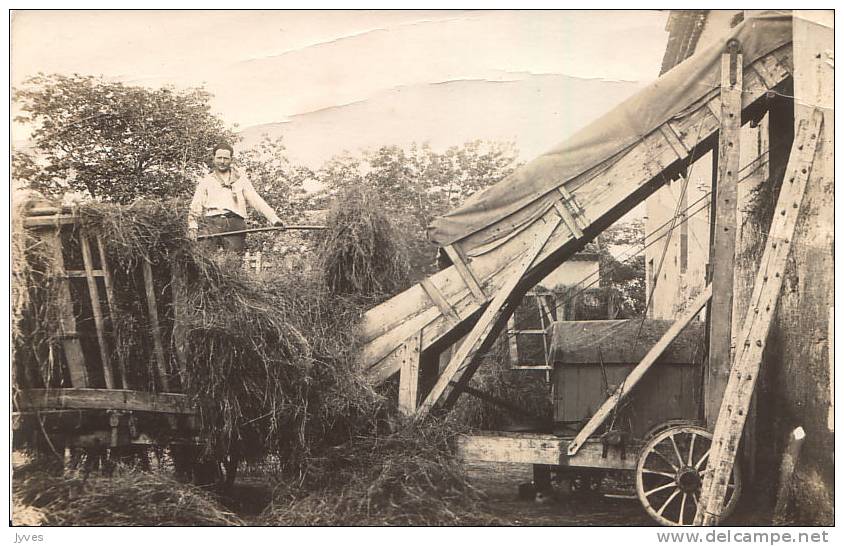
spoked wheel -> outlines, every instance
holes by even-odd
[[[700,427],[688,425],[671,427],[660,432],[648,441],[642,449],[637,462],[636,477],[637,496],[649,515],[660,524],[668,526],[688,526],[693,524],[700,496],[701,485],[706,474],[712,439],[712,433]],[[727,517],[736,506],[741,488],[740,472],[736,465],[729,481],[722,517]]]

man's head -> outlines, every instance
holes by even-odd
[[[226,143],[220,143],[215,146],[212,152],[213,159],[212,164],[214,170],[223,173],[228,172],[231,166],[233,155],[233,150],[232,146]]]

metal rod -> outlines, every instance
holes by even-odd
[[[274,231],[301,230],[323,230],[327,229],[327,226],[315,225],[287,225],[289,226],[251,228],[227,232],[212,234],[202,234],[197,236],[197,240],[235,235],[257,232]]]

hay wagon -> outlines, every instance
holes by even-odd
[[[115,294],[113,275],[102,236],[87,234],[76,211],[35,198],[26,202],[21,226],[26,247],[18,258],[27,260],[28,275],[23,300],[13,364],[12,422],[15,444],[62,457],[66,449],[93,454],[132,454],[140,446],[171,446],[180,471],[195,467],[200,444],[196,410],[182,391],[183,354],[178,346],[170,347],[174,328],[178,331],[178,305],[170,305],[175,301],[179,278],[161,270],[166,265],[141,260],[136,271],[123,272],[138,281],[130,294]],[[127,298],[143,310],[142,324],[135,324],[143,342],[128,355],[122,348],[113,324],[116,297]],[[160,278],[169,276],[170,282],[162,283]]]

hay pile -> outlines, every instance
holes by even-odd
[[[262,516],[261,523],[268,525],[489,525],[502,523],[490,515],[479,492],[469,484],[462,468],[453,457],[453,440],[459,429],[453,423],[441,421],[427,421],[421,424],[408,422],[397,423],[397,432],[359,436],[348,443],[325,451],[320,458],[312,461],[308,476],[296,485],[286,484],[279,487],[273,502]]]
[[[63,526],[219,526],[242,525],[242,520],[222,507],[208,492],[196,487],[177,482],[163,474],[131,471],[119,471],[111,477],[90,477],[86,479],[79,475],[57,476],[39,469],[16,469],[13,483],[14,521],[20,524]]]

